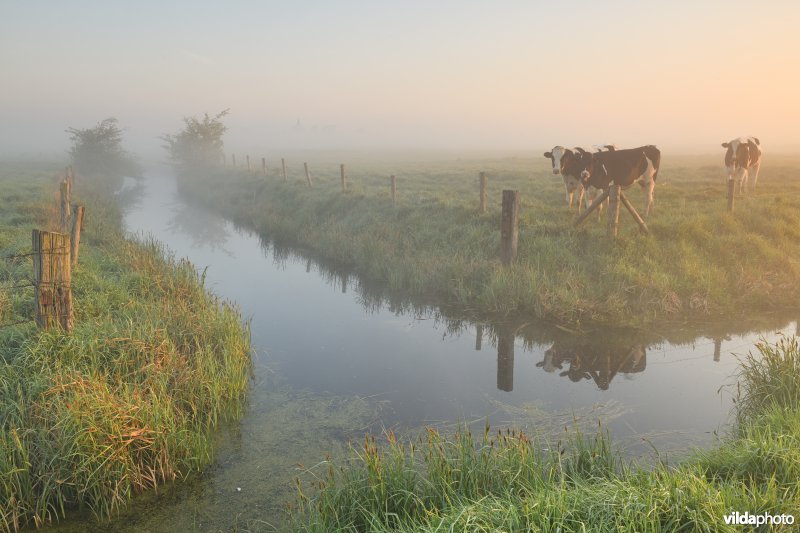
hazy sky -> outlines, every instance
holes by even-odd
[[[68,149],[67,127],[90,127],[106,117],[116,116],[125,128],[130,148],[140,151],[159,150],[159,135],[180,130],[182,117],[231,108],[226,146],[234,150],[273,150],[286,147],[476,147],[538,150],[552,145],[615,142],[622,146],[650,143],[713,153],[722,141],[741,135],[758,135],[767,149],[800,147],[799,1],[549,1],[288,1],[72,1],[0,0],[0,152]]]

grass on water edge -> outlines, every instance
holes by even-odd
[[[741,374],[742,392],[737,409],[738,420],[733,432],[714,449],[698,452],[674,467],[661,463],[646,469],[620,459],[602,429],[594,436],[573,432],[556,444],[531,439],[520,432],[508,431],[491,434],[488,427],[477,440],[466,429],[449,438],[431,429],[414,440],[401,442],[390,432],[383,444],[368,436],[360,449],[351,448],[350,461],[342,465],[327,460],[308,471],[303,482],[298,479],[299,503],[294,512],[294,530],[307,531],[733,531],[742,526],[727,525],[724,517],[734,512],[791,516],[800,521],[800,354],[797,338],[783,338],[774,345],[759,343],[759,354],[746,357]]]
[[[136,242],[123,238],[120,215],[106,185],[77,180],[73,192],[87,206],[78,265],[71,274],[75,323],[73,332],[39,331],[32,322],[0,329],[0,530],[15,530],[29,525],[39,526],[62,519],[72,508],[90,509],[99,519],[111,516],[134,494],[208,465],[212,455],[210,430],[222,419],[235,419],[242,414],[251,366],[249,332],[236,308],[207,293],[192,264],[173,260],[157,242]],[[57,184],[52,169],[5,168],[0,175],[0,255],[29,253],[31,228],[55,228]],[[0,325],[33,318],[33,289],[20,287],[32,277],[30,258],[0,259]]]
[[[727,212],[721,157],[665,157],[655,194],[655,210],[647,221],[651,234],[643,236],[623,209],[619,239],[610,243],[604,223],[591,216],[580,228],[573,228],[575,214],[566,207],[561,176],[553,176],[547,159],[513,158],[410,162],[360,161],[347,167],[348,189],[342,192],[338,164],[331,158],[310,161],[313,187],[308,188],[301,163],[293,162],[286,183],[278,170],[270,169],[267,176],[225,168],[183,176],[182,191],[236,221],[276,239],[291,242],[333,262],[348,266],[369,280],[385,284],[388,289],[428,299],[429,303],[455,305],[480,314],[521,313],[566,324],[591,321],[635,326],[696,317],[711,319],[795,306],[800,297],[800,161],[795,157],[774,157],[765,161],[756,191],[737,197],[735,212]],[[521,191],[519,251],[517,260],[507,269],[498,260],[500,199],[503,188]],[[485,170],[489,179],[487,214],[478,214],[478,174]],[[397,174],[398,200],[393,206],[389,191],[388,174]],[[626,194],[639,209],[645,203],[639,190],[631,190]]]

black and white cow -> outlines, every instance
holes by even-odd
[[[654,189],[660,165],[661,155],[660,150],[651,144],[637,148],[593,153],[581,151],[579,157],[575,158],[570,167],[565,170],[571,174],[578,174],[584,187],[591,187],[604,190],[614,183],[625,189],[634,183],[639,183],[647,195],[646,216],[650,214],[653,204]]]
[[[585,199],[587,208],[594,199],[601,194],[601,191],[593,188],[585,189],[582,184],[578,174],[574,175],[564,170],[575,167],[575,160],[587,151],[581,148],[568,148],[558,145],[553,148],[551,152],[545,152],[543,155],[551,160],[553,174],[562,175],[566,192],[566,201],[571,211],[573,200],[573,196],[576,191],[578,192],[577,209],[580,213],[582,201]],[[603,145],[594,147],[599,151],[603,148],[610,150],[615,150],[615,145]]]
[[[749,176],[753,178],[753,188],[755,188],[761,163],[763,151],[758,138],[752,137],[744,138],[740,137],[727,142],[722,143],[722,147],[727,149],[725,156],[725,165],[728,179],[733,179],[738,181],[739,185],[739,191],[747,192],[747,184]]]

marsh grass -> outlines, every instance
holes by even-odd
[[[735,531],[737,526],[725,525],[724,516],[736,512],[800,515],[800,405],[796,391],[800,358],[796,338],[772,344],[760,343],[757,353],[746,358],[742,375],[743,402],[738,405],[739,420],[734,432],[711,450],[697,452],[673,467],[661,462],[647,469],[622,459],[601,427],[594,435],[572,430],[557,442],[531,438],[516,430],[491,432],[487,426],[477,439],[465,428],[449,437],[430,428],[415,439],[400,441],[390,431],[382,441],[368,436],[360,447],[352,447],[349,462],[338,465],[328,460],[308,471],[305,483],[298,482],[298,505],[294,512],[294,530],[308,531]],[[794,369],[791,379],[783,376],[788,369]]]
[[[31,323],[0,329],[0,530],[15,530],[28,525],[40,526],[61,519],[73,508],[89,509],[98,518],[107,518],[126,504],[132,495],[197,470],[211,461],[211,430],[222,420],[239,418],[243,410],[251,363],[249,333],[235,307],[207,293],[197,272],[189,262],[173,260],[156,241],[132,242],[122,236],[119,215],[102,185],[77,182],[74,190],[87,205],[80,261],[72,276],[75,328],[69,336],[59,331],[40,331]],[[0,248],[5,255],[29,251],[31,228],[48,222],[54,185],[53,172],[4,169],[2,179],[3,209],[0,220]],[[9,323],[32,317],[31,289],[10,289],[30,279],[30,262],[23,258],[0,262],[0,321]]]
[[[796,306],[800,293],[800,163],[796,157],[773,156],[764,166],[756,192],[738,198],[734,214],[726,211],[725,186],[718,157],[665,157],[656,192],[655,209],[648,222],[652,235],[641,236],[632,220],[623,212],[620,237],[613,244],[605,237],[605,221],[590,220],[577,229],[564,201],[561,177],[553,176],[544,158],[483,158],[439,160],[360,160],[348,167],[349,190],[341,192],[337,164],[331,157],[311,161],[315,187],[305,186],[301,163],[293,166],[287,184],[276,174],[263,176],[224,168],[204,176],[183,176],[181,191],[242,224],[349,267],[370,280],[436,304],[455,305],[489,314],[521,313],[568,324],[589,321],[634,325],[699,318],[710,319]],[[503,268],[498,260],[500,192],[508,188],[521,190],[519,257],[511,267]],[[478,215],[478,173],[485,170],[489,177],[489,210]],[[388,174],[397,174],[399,199],[394,207],[389,196]],[[637,208],[643,204],[643,195],[635,189],[627,193]]]

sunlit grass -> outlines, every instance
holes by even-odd
[[[33,324],[32,290],[11,288],[25,284],[32,274],[29,258],[0,261],[0,324],[28,320],[25,324],[0,329],[0,530],[43,525],[64,517],[72,507],[88,509],[101,518],[108,517],[127,503],[132,495],[208,465],[212,455],[210,432],[220,420],[237,418],[242,414],[250,370],[250,336],[236,308],[208,294],[193,267],[186,262],[176,262],[155,242],[134,243],[123,238],[113,201],[102,193],[103,187],[78,181],[74,190],[88,206],[79,262],[72,279],[75,328],[71,334],[37,330]],[[2,180],[3,209],[0,218],[0,249],[3,255],[30,251],[30,228],[48,225],[51,190],[56,187],[52,172],[4,170]]]
[[[286,183],[274,171],[266,177],[225,168],[210,176],[185,176],[182,191],[243,224],[347,266],[371,280],[435,303],[456,305],[490,314],[522,313],[566,323],[589,320],[640,325],[657,321],[728,317],[795,306],[800,299],[800,180],[795,176],[800,164],[796,158],[776,158],[768,167],[765,163],[756,193],[738,198],[734,214],[726,211],[724,180],[716,158],[665,158],[656,193],[655,211],[647,222],[652,235],[643,236],[623,210],[620,236],[615,243],[606,239],[605,222],[590,218],[582,227],[573,228],[574,214],[566,209],[560,177],[551,174],[545,160],[515,158],[386,163],[365,160],[348,167],[349,190],[341,191],[337,165],[330,159],[311,163],[315,187],[306,187],[301,163],[295,164]],[[498,257],[501,190],[509,188],[521,190],[519,257],[511,267],[501,267]],[[489,173],[489,210],[478,215],[478,172]],[[393,206],[389,196],[388,174],[397,174],[398,202]],[[638,208],[644,201],[639,190],[630,190],[627,195]]]

